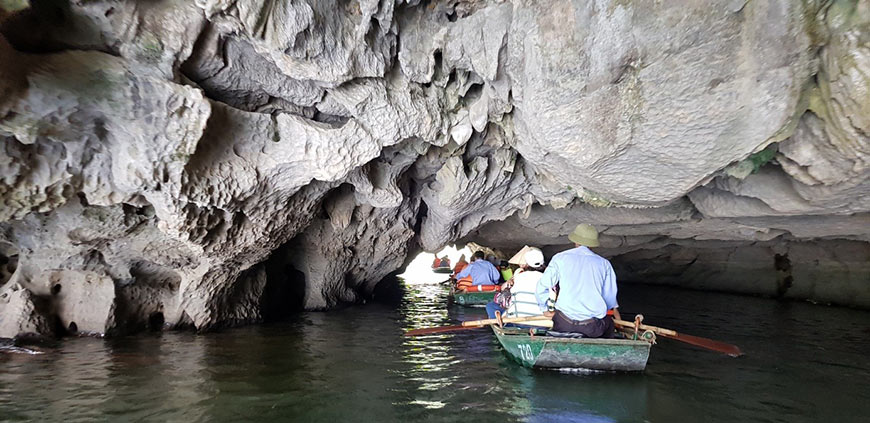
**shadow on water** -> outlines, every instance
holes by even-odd
[[[448,324],[485,317],[483,308],[446,307],[447,287],[436,280],[407,280],[398,291],[375,292],[387,301],[321,313],[296,313],[279,322],[201,335],[183,332],[155,333],[116,339],[69,338],[39,355],[0,353],[0,414],[2,420],[127,421],[457,421],[608,422],[865,421],[870,401],[870,366],[866,359],[870,312],[791,302],[645,286],[624,286],[619,297],[624,311],[643,311],[647,322],[740,345],[747,354],[738,360],[661,339],[653,349],[647,370],[640,374],[567,374],[523,368],[505,355],[488,328],[414,338],[401,336],[408,329]],[[396,306],[395,292],[402,293]]]

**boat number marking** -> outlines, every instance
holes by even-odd
[[[520,353],[521,358],[528,361],[533,361],[534,357],[532,353],[531,346],[527,344],[518,344],[518,348]]]

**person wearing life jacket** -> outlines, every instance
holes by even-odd
[[[450,266],[450,262],[448,256],[443,256],[440,260],[440,262],[438,266],[436,267],[440,267],[449,268]]]
[[[459,273],[468,265],[468,263],[464,254],[460,256],[460,257],[453,270],[454,275],[458,274]]]
[[[618,308],[616,276],[609,261],[591,251],[589,247],[599,247],[598,231],[590,224],[579,224],[567,238],[575,244],[575,248],[564,251],[553,256],[546,270],[538,282],[536,289],[536,297],[540,311],[553,319],[553,332],[578,333],[591,338],[610,338],[614,336],[614,318],[620,319]],[[558,284],[559,292],[555,304],[555,311],[549,311],[547,306],[550,290]],[[609,309],[613,309],[613,317],[607,314]]]
[[[432,266],[431,266],[433,269],[439,267],[441,264],[441,259],[436,256],[433,261]]]
[[[477,251],[472,256],[472,261],[460,272],[456,276],[458,282],[457,287],[460,289],[465,289],[469,287],[493,285],[497,285],[499,281],[500,275],[498,269],[489,262],[484,259],[485,254],[481,251]]]

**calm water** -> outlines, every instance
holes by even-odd
[[[573,374],[525,369],[507,359],[489,329],[420,338],[402,338],[402,330],[483,317],[483,309],[445,308],[446,288],[438,284],[409,284],[399,307],[373,304],[325,313],[303,313],[290,322],[206,334],[168,333],[113,339],[66,339],[42,355],[0,353],[0,420],[81,421],[383,421],[558,421],[599,422],[868,421],[870,402],[870,312],[738,296],[629,285],[621,286],[620,299],[625,312],[643,311],[647,322],[741,345],[747,356],[733,359],[663,339],[653,348],[647,370],[641,374]]]

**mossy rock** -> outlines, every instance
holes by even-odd
[[[29,0],[0,0],[0,10],[11,13],[25,9],[30,7]]]
[[[733,177],[740,179],[744,179],[749,175],[756,172],[762,167],[774,159],[778,150],[778,143],[771,143],[766,148],[751,155],[747,158],[725,169],[725,173]]]

